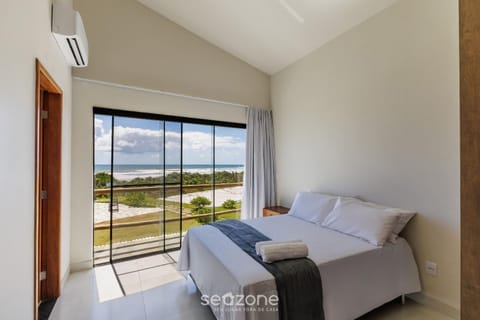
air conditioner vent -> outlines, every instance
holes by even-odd
[[[72,55],[75,62],[75,66],[82,67],[86,66],[85,61],[82,55],[78,42],[76,38],[66,38],[71,54]]]
[[[61,4],[54,4],[52,8],[52,32],[68,63],[75,67],[86,67],[88,64],[88,44],[82,20],[80,14],[69,7]]]

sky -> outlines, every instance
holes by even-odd
[[[114,160],[114,164],[163,164],[163,121],[139,119],[122,117],[115,117]],[[185,123],[183,127],[183,156],[184,164],[211,164],[213,160],[213,126],[192,124]],[[216,154],[215,158],[216,164],[245,164],[245,149],[246,129],[231,128],[215,126],[215,148]],[[112,116],[95,115],[95,164],[109,164],[110,160]],[[166,121],[165,126],[165,154],[166,164],[180,164],[181,129],[180,123]]]

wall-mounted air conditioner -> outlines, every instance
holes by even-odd
[[[81,16],[78,12],[65,5],[59,4],[53,4],[52,9],[52,32],[68,63],[75,67],[86,67],[88,64],[88,43]]]

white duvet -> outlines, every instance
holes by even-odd
[[[282,215],[243,221],[273,240],[288,240],[299,239],[304,241],[309,249],[309,257],[318,265],[322,280],[323,290],[323,301],[326,320],[351,320],[401,295],[421,291],[417,267],[410,248],[406,240],[399,238],[395,244],[388,243],[382,247],[376,247],[360,239],[321,227],[289,215]],[[213,226],[192,227],[185,236],[179,262],[179,270],[189,271],[201,293],[206,295],[243,294],[261,294],[267,296],[276,294],[275,280],[271,274],[242,250],[220,231]],[[217,319],[249,320],[254,319],[269,320],[278,319],[278,312],[263,312],[246,311],[241,308],[220,307],[212,309]]]

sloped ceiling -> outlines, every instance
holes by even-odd
[[[141,3],[190,31],[257,68],[269,74],[274,74],[334,38],[384,9],[394,4],[397,0],[137,0]]]

